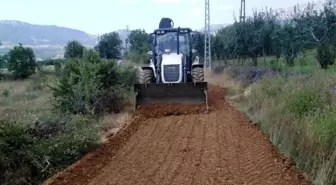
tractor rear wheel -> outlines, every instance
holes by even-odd
[[[143,84],[152,83],[153,81],[153,79],[154,75],[152,70],[150,69],[143,69],[140,73],[140,83]]]
[[[192,67],[191,74],[193,82],[203,82],[204,80],[204,71],[202,67],[194,67],[193,69]]]

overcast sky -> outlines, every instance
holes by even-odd
[[[204,26],[204,0],[0,0],[0,20],[18,20],[35,24],[43,24],[63,26],[82,30],[92,34],[100,34],[124,28],[129,25],[130,29],[142,28],[151,31],[158,26],[161,17],[168,17],[172,18],[176,26],[188,26],[194,29],[198,29]],[[210,0],[211,12],[211,24],[225,24],[233,22],[233,12],[238,16],[240,5],[240,0]],[[290,7],[297,3],[304,4],[312,0],[246,0],[246,10],[248,15],[251,14],[252,8],[258,8],[271,7],[274,9]]]

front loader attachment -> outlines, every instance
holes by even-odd
[[[134,89],[136,93],[136,107],[144,104],[167,103],[177,103],[200,104],[206,104],[206,110],[208,111],[207,83],[208,82],[196,82],[198,83],[189,82],[187,83],[161,83],[155,84],[157,83],[147,84],[134,84]]]

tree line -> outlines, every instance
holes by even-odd
[[[148,35],[145,31],[140,29],[136,29],[131,31],[126,40],[126,43],[131,47],[127,48],[123,46],[123,42],[120,37],[120,35],[116,32],[106,33],[99,37],[99,41],[97,45],[92,49],[87,49],[77,41],[69,41],[65,47],[65,51],[64,58],[79,58],[83,56],[87,52],[97,52],[101,58],[110,59],[120,59],[124,58],[134,61],[132,62],[142,63],[147,60],[147,55],[146,55],[149,50],[150,46],[147,42]]]
[[[89,57],[93,60],[99,61],[99,58],[108,59],[112,59],[117,60],[123,58],[125,58],[138,63],[142,63],[146,62],[147,58],[147,53],[149,49],[149,45],[147,42],[148,35],[145,31],[140,29],[135,29],[137,30],[132,30],[128,36],[127,41],[130,46],[128,50],[123,46],[123,42],[120,36],[117,32],[106,33],[99,37],[98,44],[92,48],[87,48],[83,46],[80,42],[75,40],[69,41],[66,45],[64,49],[64,58],[67,59],[76,58]],[[11,71],[16,78],[25,78],[33,74],[38,66],[38,62],[39,64],[44,65],[54,64],[54,61],[60,61],[58,60],[47,60],[39,62],[36,61],[36,56],[31,47],[24,47],[21,43],[10,50],[6,55],[0,56],[0,69],[7,68],[10,73]]]
[[[221,29],[216,35],[212,35],[212,57],[218,60],[222,60],[226,61],[232,59],[239,59],[244,60],[248,58],[252,59],[254,65],[257,65],[257,61],[258,57],[269,56],[275,56],[278,60],[282,56],[287,66],[293,66],[295,58],[301,53],[304,54],[309,50],[317,50],[316,58],[322,68],[326,68],[334,63],[336,51],[336,11],[335,6],[330,2],[326,2],[323,6],[323,8],[318,10],[314,4],[310,3],[306,6],[302,8],[298,6],[294,6],[291,12],[287,12],[286,18],[282,18],[281,14],[271,9],[267,9],[262,11],[254,11],[252,16],[246,18],[245,22],[235,22],[231,25]],[[204,47],[204,43],[200,43],[197,48],[202,51]]]

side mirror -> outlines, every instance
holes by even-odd
[[[154,34],[152,33],[148,35],[148,43],[151,44],[153,43],[154,38]]]

